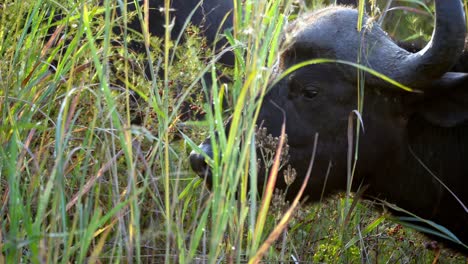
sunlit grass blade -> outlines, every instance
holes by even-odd
[[[310,177],[312,173],[313,163],[314,165],[316,151],[317,147],[318,138],[318,134],[316,134],[314,142],[314,147],[312,152],[312,156],[310,162],[307,172],[300,189],[297,194],[292,204],[282,217],[280,221],[264,242],[260,247],[253,257],[249,261],[249,263],[259,263],[262,257],[273,242],[277,240],[281,233],[286,227],[298,205],[309,182]],[[278,167],[275,168],[275,164],[279,164],[276,159],[276,158],[280,159],[278,154],[275,158],[275,163],[272,169],[278,170]],[[281,152],[281,148],[282,144],[280,143],[277,153]],[[262,213],[262,206],[259,213]],[[274,191],[268,189],[265,191]],[[283,133],[281,137],[285,137]],[[262,205],[263,207],[263,200]]]
[[[365,228],[360,234],[355,236],[350,240],[348,241],[344,247],[346,249],[348,249],[353,245],[358,242],[361,238],[361,237],[365,236],[374,230],[385,220],[385,216],[383,215],[382,215],[376,219],[368,225]]]
[[[285,139],[285,132],[286,126],[284,122],[282,125],[280,139],[276,152],[274,159],[273,165],[270,170],[270,174],[268,178],[267,184],[263,193],[262,201],[261,201],[254,233],[253,236],[254,243],[253,245],[252,252],[257,252],[257,248],[259,243],[262,236],[263,227],[265,223],[272,196],[275,188],[276,183],[277,175],[279,171],[280,161],[281,154]]]
[[[297,64],[289,68],[282,73],[273,83],[273,84],[277,82],[293,72],[303,67],[310,65],[325,63],[335,63],[347,65],[351,66],[368,73],[383,80],[384,81],[392,85],[409,92],[420,92],[417,90],[415,90],[378,72],[374,70],[363,65],[347,61],[340,60],[326,59],[322,59],[314,59],[305,61]]]
[[[416,215],[393,204],[384,201],[380,201],[386,206],[398,212],[401,212],[409,216],[392,217],[393,221],[395,221],[405,226],[407,226],[419,231],[443,238],[448,240],[463,247],[468,249],[468,245],[464,245],[452,232],[443,226],[426,219],[421,218]],[[416,224],[421,222],[421,225]]]

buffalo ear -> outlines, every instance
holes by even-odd
[[[417,112],[423,116],[426,120],[435,125],[443,127],[452,127],[468,121],[468,74],[464,73],[458,73],[450,72],[442,76],[439,80],[435,81],[433,87],[425,92],[426,99],[422,102]]]

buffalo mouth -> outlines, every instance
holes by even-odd
[[[196,151],[194,150],[190,153],[189,158],[190,165],[193,171],[201,178],[205,180],[205,183],[209,189],[211,189],[213,180],[212,168],[207,161],[207,157],[213,158],[213,151],[210,138],[207,138],[203,143],[199,145],[200,151]],[[259,158],[257,164],[258,170],[261,171],[265,170],[265,166],[264,162],[272,162],[272,160],[275,155],[280,143],[279,137],[275,137],[268,133],[266,127],[261,126],[259,127],[255,127],[255,132],[256,136],[255,141],[255,145],[257,150],[257,154]],[[290,147],[288,144],[288,137],[285,133],[281,154],[279,157],[280,164],[280,168],[288,164],[288,169],[286,170],[290,173],[294,173],[294,179],[296,173],[294,168],[292,168],[289,164],[289,151]],[[229,128],[229,122],[226,128]]]

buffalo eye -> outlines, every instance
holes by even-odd
[[[303,83],[294,78],[290,78],[289,81],[288,94],[288,98],[291,99],[295,98],[300,96],[305,98],[306,99],[312,99],[318,95],[318,89],[315,89],[315,87],[305,87]]]
[[[318,91],[315,89],[304,89],[303,92],[303,96],[307,98],[308,99],[312,99],[318,95]]]

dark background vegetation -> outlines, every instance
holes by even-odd
[[[196,27],[187,26],[183,43],[130,31],[120,36],[111,31],[143,16],[140,12],[133,12],[122,18],[108,1],[67,1],[27,0],[3,2],[0,8],[0,263],[42,262],[166,262],[170,263],[225,262],[242,263],[255,256],[270,233],[277,233],[278,239],[271,244],[263,257],[265,261],[344,263],[466,263],[466,259],[447,250],[439,250],[435,244],[415,231],[387,219],[390,215],[382,206],[361,202],[354,203],[353,197],[342,194],[318,204],[300,206],[284,230],[275,229],[290,205],[279,191],[275,191],[268,211],[260,201],[247,196],[247,181],[255,172],[256,157],[246,143],[254,138],[253,118],[257,107],[257,95],[265,92],[280,45],[280,30],[283,24],[304,12],[327,5],[330,1],[243,1],[246,16],[240,17],[229,41],[236,51],[238,63],[234,69],[213,63],[213,52]],[[366,1],[366,12],[382,24],[394,39],[423,45],[429,38],[432,28],[432,1]],[[210,161],[219,180],[213,192],[208,192],[201,179],[189,169],[187,156],[206,137],[223,130],[223,121],[231,114],[237,122],[237,137],[223,140],[217,148],[224,158]],[[212,77],[210,88],[200,82],[202,76]],[[138,42],[144,52],[136,52],[128,48]]]

